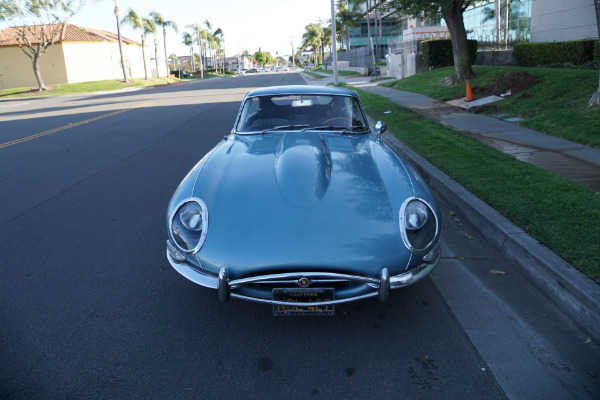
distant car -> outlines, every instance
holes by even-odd
[[[410,285],[427,275],[440,260],[440,214],[434,197],[421,177],[379,138],[387,126],[381,122],[370,128],[357,93],[349,89],[329,86],[280,86],[253,90],[244,97],[232,131],[189,172],[171,198],[166,216],[167,234],[167,257],[173,268],[192,282],[216,290],[220,301],[235,298],[270,304],[274,315],[332,315],[336,304],[376,297],[385,302],[391,290]]]
[[[184,72],[182,74],[183,79],[184,78],[188,78],[192,76],[192,74]]]
[[[245,72],[247,73],[256,73],[260,72],[256,69],[250,69]]]

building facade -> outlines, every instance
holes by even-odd
[[[46,85],[117,79],[123,80],[123,73],[117,35],[106,31],[66,24],[58,41],[49,47],[47,53],[42,55],[39,59],[40,72]],[[11,88],[26,87],[36,87],[37,83],[30,58],[22,51],[15,33],[15,28],[8,28],[0,31],[0,90]],[[126,71],[128,78],[145,78],[141,44],[130,39],[122,38]],[[156,76],[156,63],[154,59],[150,59],[148,49],[146,49],[146,64],[148,71],[148,76]],[[164,60],[159,60],[159,71],[162,77],[166,75],[166,68]]]
[[[593,0],[476,0],[462,15],[469,39],[477,40],[481,49],[507,48],[518,42],[543,42],[577,40],[598,37]],[[390,53],[408,38],[403,37],[409,30],[436,26],[446,26],[440,15],[421,19],[404,17],[393,11],[382,15],[381,56]],[[359,22],[358,26],[349,29],[350,48],[370,45],[366,19]],[[376,11],[371,11],[371,39],[375,47],[379,36],[374,20],[378,16]],[[435,31],[430,38],[436,38]]]

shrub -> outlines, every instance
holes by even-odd
[[[579,40],[577,41],[551,42],[531,43],[518,43],[514,45],[514,58],[518,65],[523,66],[541,66],[561,64],[583,65],[598,59],[598,40]]]
[[[422,42],[423,56],[424,61],[430,66],[436,68],[454,65],[454,61],[451,42],[451,39],[441,39],[439,40],[430,40]],[[477,58],[477,53],[478,45],[476,40],[468,40],[468,45],[471,64],[474,64]]]

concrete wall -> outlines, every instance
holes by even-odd
[[[405,52],[407,53],[393,54],[388,56],[387,59],[386,73],[387,77],[393,77],[399,79],[414,75],[417,73],[429,70],[429,66],[423,61],[423,57],[421,53]],[[383,76],[383,69],[382,74]]]
[[[478,50],[477,57],[475,64],[478,65],[507,66],[516,66],[516,63],[514,59],[514,50],[511,49],[507,50]]]
[[[544,42],[578,40],[588,38],[598,38],[598,32],[596,24],[595,11],[593,0],[532,0],[531,19],[531,42]]]
[[[0,90],[12,88],[25,87],[37,87],[38,84],[34,74],[32,62],[30,58],[26,56],[20,48],[16,47],[4,47],[0,48]],[[61,44],[56,44],[49,47],[47,53],[42,55],[39,60],[40,69],[43,81],[47,85],[54,85],[67,82],[67,74],[64,59],[63,49]]]

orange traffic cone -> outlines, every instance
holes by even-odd
[[[466,97],[465,101],[467,102],[475,100],[469,83],[467,80],[466,87]]]

